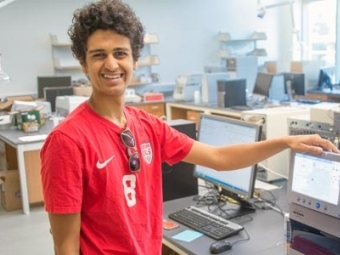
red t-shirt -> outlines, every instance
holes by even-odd
[[[161,255],[162,229],[162,176],[161,165],[163,161],[171,165],[177,163],[187,155],[193,145],[193,140],[169,126],[161,120],[141,110],[128,106],[123,109],[127,120],[127,126],[135,137],[136,145],[141,161],[141,168],[139,173],[133,173],[129,170],[127,149],[122,142],[120,136],[123,129],[119,127],[95,113],[89,106],[86,101],[67,117],[63,122],[59,124],[47,138],[41,151],[41,171],[46,212],[64,214],[81,212],[80,254],[85,255],[131,254],[146,255]]]

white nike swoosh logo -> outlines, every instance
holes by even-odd
[[[111,157],[102,163],[98,160],[96,164],[96,166],[98,169],[102,169],[115,157],[113,156]]]

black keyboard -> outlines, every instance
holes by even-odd
[[[246,105],[235,105],[237,106],[232,106],[229,108],[236,110],[242,111],[249,110],[253,110],[254,108],[250,106]]]
[[[304,104],[317,104],[321,102],[320,100],[308,99],[297,99],[297,102]]]
[[[169,218],[180,223],[189,227],[216,240],[218,240],[226,238],[236,234],[244,228],[240,225],[208,212],[195,207],[191,206],[172,213],[168,215]]]

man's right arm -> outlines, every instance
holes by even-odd
[[[57,214],[49,213],[49,218],[53,240],[55,248],[57,255],[79,255],[80,245],[80,220],[81,218],[80,213],[72,214]]]

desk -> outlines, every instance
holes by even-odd
[[[319,90],[313,90],[307,91],[306,99],[318,100],[327,102],[340,102],[340,89],[338,88],[334,88],[331,92],[329,89]]]
[[[200,104],[196,104],[192,102],[166,102],[166,115],[168,120],[181,119],[187,119],[196,122],[196,126],[198,123],[200,113],[209,114],[223,116],[237,119],[241,119],[241,111],[236,110],[229,108],[222,108],[215,106],[207,104],[202,103]]]
[[[224,255],[230,254],[237,255],[285,255],[283,224],[284,218],[279,212],[272,210],[258,210],[254,213],[249,215],[253,216],[253,220],[242,224],[251,237],[249,241],[242,242],[235,244],[231,250],[219,254]],[[179,228],[171,230],[163,230],[163,244],[180,254],[189,254],[210,255],[209,248],[209,245],[216,241],[204,235],[190,242],[186,242],[174,239],[171,237],[185,230],[190,229],[183,225],[179,224]],[[191,205],[195,205],[196,201],[193,201],[193,197],[186,197],[180,199],[172,200],[164,203],[164,218],[166,218],[169,213]],[[246,238],[247,236],[243,230],[238,234],[227,239],[232,243],[238,240]],[[279,199],[278,204],[286,204],[285,196]],[[234,222],[241,220],[245,220],[247,216],[244,216]]]
[[[29,210],[30,203],[43,202],[42,198],[42,194],[33,194],[33,197],[30,202],[29,195],[29,189],[30,183],[40,183],[40,160],[39,153],[42,146],[45,140],[39,140],[27,142],[19,141],[19,137],[34,135],[49,134],[53,127],[53,121],[46,121],[46,124],[42,125],[41,129],[37,132],[29,133],[25,133],[16,129],[13,129],[0,131],[0,140],[6,144],[16,149],[17,162],[20,181],[22,204],[23,211],[26,215],[30,213],[30,208]],[[28,174],[28,169],[32,169],[32,171]],[[33,160],[35,163],[32,165]]]

